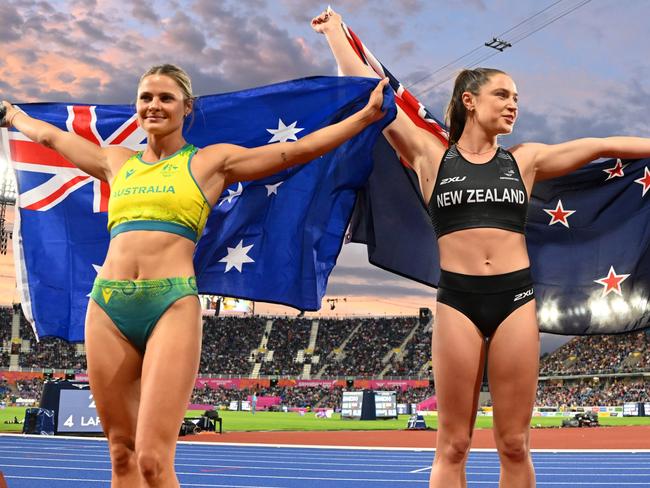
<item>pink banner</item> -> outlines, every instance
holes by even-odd
[[[437,410],[437,399],[435,395],[417,404],[417,410],[420,411],[433,411]]]
[[[428,380],[355,380],[354,387],[358,388],[378,390],[385,389],[390,390],[399,389],[403,391],[409,388],[425,388],[429,386]]]
[[[199,410],[203,411],[208,410],[213,410],[215,409],[214,405],[206,404],[189,404],[187,410]]]
[[[214,389],[222,388],[231,389],[241,389],[263,387],[269,387],[269,379],[227,378],[204,378],[198,377],[195,383],[195,388],[200,389],[207,387]],[[384,389],[393,390],[398,388],[403,391],[409,388],[425,388],[429,386],[428,380],[384,380],[358,379],[354,381],[354,389],[366,389],[368,388],[378,390]],[[280,379],[277,386],[291,388],[296,387],[300,388],[311,387],[329,388],[340,387],[346,388],[346,380],[302,379]],[[78,378],[83,375],[77,375]]]
[[[225,388],[230,389],[234,389],[239,387],[240,379],[232,379],[210,378],[197,378],[195,384],[195,388],[201,389],[207,387],[212,389]]]
[[[336,386],[337,380],[320,380],[316,379],[312,380],[302,380],[298,379],[295,386],[300,387],[315,387],[332,388]]]
[[[256,409],[259,410],[265,410],[272,406],[279,405],[281,404],[281,397],[277,396],[257,396]],[[252,396],[248,395],[247,400],[252,403]]]

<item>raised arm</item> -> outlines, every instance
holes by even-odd
[[[384,129],[384,134],[393,148],[398,152],[401,157],[412,165],[422,178],[421,166],[429,166],[430,158],[440,159],[445,148],[437,138],[414,124],[406,114],[398,106],[398,113],[396,119]],[[341,15],[329,9],[312,20],[311,25],[316,32],[324,34],[342,74],[348,76],[379,77],[372,68],[368,66],[359,58],[350,45],[343,28]]]
[[[513,148],[513,152],[523,155],[526,160],[530,161],[534,170],[536,181],[562,176],[571,172],[598,158],[608,158],[637,159],[650,157],[650,139],[635,137],[609,137],[605,138],[584,138],[553,145],[534,143],[526,143]]]
[[[249,149],[234,145],[222,144],[206,147],[202,152],[202,158],[208,160],[219,161],[218,169],[224,174],[226,186],[239,181],[247,181],[266,177],[293,166],[306,163],[337,147],[360,132],[369,125],[383,118],[386,113],[382,111],[383,91],[388,79],[379,82],[376,88],[372,92],[366,106],[361,110],[341,121],[321,129],[306,136],[295,142],[286,142],[268,145]]]
[[[31,117],[4,100],[2,103],[6,110],[4,127],[9,127],[13,126],[31,140],[54,150],[84,172],[101,180],[110,181],[112,174],[109,162],[109,151],[96,145],[76,134],[64,131],[53,125],[35,118]],[[124,148],[113,148],[115,152],[129,151]]]
[[[318,16],[312,19],[311,24],[312,28],[318,33],[324,34],[341,72],[344,76],[379,77],[372,68],[364,63],[354,51],[351,47],[344,31],[343,26],[342,17],[330,8],[322,13]]]

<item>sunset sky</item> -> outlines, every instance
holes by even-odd
[[[649,0],[593,0],[535,33],[531,32],[559,14],[584,2],[579,0],[435,0],[348,0],[331,4],[380,60],[440,117],[451,92],[451,81],[443,81],[455,71],[493,52],[482,44],[524,22],[510,33],[514,46],[482,63],[511,73],[520,93],[520,116],[514,134],[500,140],[503,146],[530,140],[551,143],[577,137],[616,135],[650,135],[650,63],[647,22],[650,12]],[[125,0],[3,0],[0,5],[0,97],[15,102],[72,101],[96,104],[133,102],[139,76],[151,65],[167,62],[179,64],[191,74],[197,96],[230,91],[311,75],[336,75],[336,66],[323,36],[313,33],[308,21],[328,5],[315,0]],[[368,265],[364,246],[346,245],[330,280],[328,297],[340,299],[333,313],[416,313],[420,306],[434,307],[434,291]],[[476,49],[473,54],[445,69],[439,69]],[[548,6],[548,10],[530,21],[524,20]],[[256,311],[267,310],[259,303]]]

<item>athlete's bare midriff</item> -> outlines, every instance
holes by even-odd
[[[106,259],[99,274],[101,278],[112,280],[126,279],[131,280],[194,276],[193,255],[195,243],[184,237],[169,233],[154,231],[132,231],[119,234],[111,240]]]
[[[508,273],[529,267],[529,260],[524,234],[495,228],[474,228],[462,230],[447,234],[438,239],[441,269],[453,272],[470,275],[491,275]]]

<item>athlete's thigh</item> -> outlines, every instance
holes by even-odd
[[[201,347],[201,318],[200,305],[196,296],[188,296],[178,300],[161,316],[148,340],[143,364],[141,397],[136,444],[151,443],[148,445],[175,445],[182,420],[185,414],[195,382],[199,364]]]
[[[495,431],[495,435],[527,431],[530,421],[535,400],[539,367],[539,356],[540,346],[535,304],[534,300],[520,307],[510,314],[498,328],[489,342],[488,351],[488,375],[493,404]]]
[[[140,395],[140,377],[142,365],[142,355],[119,331],[105,312],[91,298],[86,316],[85,339],[89,380],[103,428],[109,439],[118,440],[117,437],[126,437],[131,443],[135,440],[137,412]]]
[[[483,376],[483,369],[486,345],[482,335],[470,320],[459,311],[445,304],[438,302],[432,341],[432,363],[439,416],[440,427],[468,428],[471,433],[477,409],[477,401]]]

